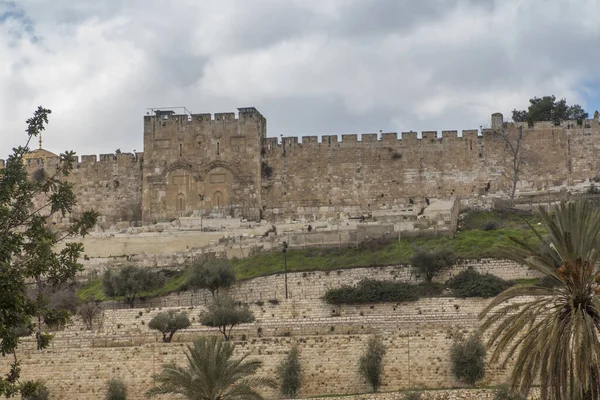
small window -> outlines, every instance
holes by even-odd
[[[217,155],[220,155],[220,144],[221,143],[217,142]]]
[[[182,154],[182,144],[179,144],[179,155],[181,158]]]

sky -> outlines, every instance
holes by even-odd
[[[500,111],[509,119],[511,110],[527,108],[528,98],[552,94],[583,106],[591,114],[600,107],[600,45],[599,0],[174,0],[170,2],[154,0],[0,0],[0,158],[5,158],[14,146],[25,143],[25,121],[39,105],[52,109],[50,123],[44,134],[44,148],[57,153],[70,149],[82,154],[143,151],[143,118],[148,108],[184,106],[194,113],[232,112],[241,107],[254,106],[266,117],[269,137],[357,133],[476,129],[490,124],[490,114]]]

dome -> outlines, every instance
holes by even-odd
[[[23,156],[24,161],[25,160],[32,159],[44,159],[53,157],[57,157],[59,156],[47,150],[40,148],[41,149],[36,149],[29,152]]]

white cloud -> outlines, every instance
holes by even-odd
[[[600,29],[593,12],[600,4],[598,0],[558,1],[495,1],[311,0],[229,0],[161,2],[157,1],[107,1],[23,0],[0,9],[0,118],[3,122],[0,139],[0,154],[6,155],[12,146],[22,143],[24,122],[39,103],[54,110],[45,141],[47,149],[58,151],[73,147],[80,154],[104,152],[142,150],[142,117],[147,107],[184,105],[195,112],[222,112],[253,104],[268,118],[270,134],[309,134],[387,130],[470,129],[488,123],[490,113],[525,107],[530,96],[552,94],[586,106],[590,114],[600,104],[596,71],[600,56],[593,50],[600,37]]]

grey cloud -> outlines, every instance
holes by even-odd
[[[595,1],[570,2],[449,0],[255,0],[182,0],[174,6],[157,1],[123,0],[73,2],[69,0],[21,0],[19,6],[41,40],[37,43],[26,37],[8,42],[0,22],[0,116],[6,123],[0,144],[1,159],[22,135],[25,120],[39,103],[55,110],[45,141],[54,152],[71,148],[83,153],[142,150],[142,120],[146,107],[184,105],[194,112],[222,112],[249,105],[255,106],[267,117],[270,135],[304,135],[413,130],[472,129],[488,123],[490,113],[525,106],[529,97],[547,94],[597,100],[597,66],[600,57],[593,49],[600,38],[600,28],[592,12]]]

